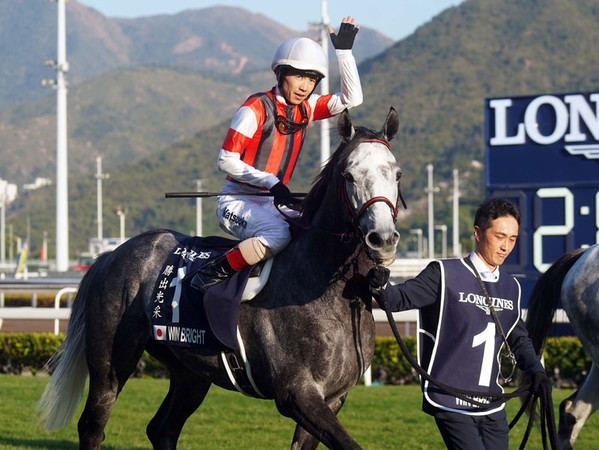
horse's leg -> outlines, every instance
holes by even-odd
[[[325,401],[315,385],[312,385],[296,391],[289,391],[278,397],[276,401],[277,407],[281,414],[291,418],[306,431],[329,448],[334,449],[360,449],[361,447],[351,437],[342,425],[337,418],[335,413]]]
[[[130,370],[117,376],[117,372],[108,363],[101,367],[95,366],[90,368],[89,392],[86,404],[78,423],[78,429],[81,449],[99,449],[101,444],[104,439],[104,429],[110,416],[112,409],[120,391],[129,377],[133,372],[137,364],[131,364]],[[137,363],[141,356],[141,352],[134,361]]]
[[[95,371],[90,370],[90,374],[89,393],[84,410],[78,422],[78,429],[80,445],[80,449],[99,449],[101,444],[104,439],[104,429],[109,418],[113,406],[118,394],[118,385],[112,377],[104,376]]]
[[[209,390],[212,383],[204,378],[185,376],[175,371],[171,370],[171,374],[169,391],[158,411],[146,428],[146,433],[152,444],[154,449],[166,450],[176,448],[177,442],[182,429],[186,421],[189,417],[201,404]]]
[[[298,424],[295,429],[295,431],[291,447],[291,450],[313,450],[317,448],[319,442],[313,435],[309,433],[302,427]],[[337,414],[343,405],[345,400],[346,396],[344,396],[339,399],[337,399],[334,403],[329,405],[332,411]]]
[[[589,416],[599,408],[599,372],[593,364],[588,375],[580,389],[571,396],[561,402],[560,408],[559,431],[559,436],[562,442],[562,449],[567,450],[572,449],[579,433]]]
[[[104,437],[104,430],[118,395],[129,378],[136,368],[137,364],[143,353],[149,334],[145,323],[134,320],[129,320],[129,315],[133,315],[136,305],[132,305],[129,310],[128,314],[120,318],[106,310],[98,312],[100,319],[86,322],[87,331],[86,350],[89,373],[89,393],[85,407],[78,423],[78,429],[81,449],[99,449]],[[115,336],[111,341],[110,336]]]

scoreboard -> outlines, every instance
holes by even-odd
[[[561,255],[576,248],[586,247],[599,242],[599,92],[486,99],[485,104],[485,172],[487,197],[506,197],[519,206],[522,216],[518,244],[502,267],[520,280],[523,288],[523,303],[525,307],[531,290],[539,276]]]

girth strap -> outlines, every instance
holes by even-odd
[[[239,352],[229,351],[221,351],[221,359],[230,381],[235,388],[237,390],[243,394],[251,397],[266,398],[261,392],[255,383],[251,372],[251,368],[245,352],[245,348],[238,327],[237,329],[237,338],[239,346]],[[240,359],[243,364],[240,364]]]

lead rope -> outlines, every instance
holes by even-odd
[[[478,271],[469,257],[463,258],[463,259],[473,271],[478,281],[485,298],[495,325],[501,336],[507,352],[507,355],[511,363],[511,369],[510,374],[506,377],[503,375],[501,367],[501,362],[504,356],[500,354],[500,363],[499,372],[505,383],[507,383],[511,380],[517,364],[515,356],[512,352],[500,322],[489,294],[483,281]]]
[[[518,397],[527,392],[529,393],[515,417],[509,425],[510,430],[516,424],[532,399],[533,405],[532,412],[535,408],[536,402],[540,397],[541,409],[541,431],[544,450],[548,450],[545,432],[545,423],[548,423],[548,431],[551,450],[559,450],[561,447],[557,438],[551,394],[542,389],[543,395],[532,391],[532,384],[516,390],[509,394],[490,394],[486,392],[479,392],[463,390],[448,386],[431,377],[413,357],[404,342],[398,330],[392,314],[384,298],[384,290],[377,300],[378,305],[386,314],[389,325],[403,355],[418,375],[445,392],[455,397],[476,405],[491,408],[501,404],[512,398]],[[519,448],[523,450],[528,439],[534,422],[533,413],[529,419],[523,440]],[[478,397],[497,398],[501,400],[485,404],[474,400],[470,397]]]
[[[449,394],[467,402],[480,406],[492,408],[501,405],[505,400],[519,396],[529,391],[528,387],[519,389],[509,394],[503,393],[492,394],[488,392],[471,391],[458,389],[444,384],[429,375],[412,356],[404,342],[398,330],[391,312],[388,308],[386,302],[379,302],[379,306],[385,311],[391,329],[403,355],[410,364],[422,378]],[[480,397],[502,399],[494,402],[486,403],[476,401],[471,397]]]

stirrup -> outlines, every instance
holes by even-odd
[[[226,280],[230,276],[222,277],[223,278],[215,277],[211,277],[204,274],[200,274],[198,271],[193,277],[190,283],[191,287],[203,293],[205,293],[209,288]],[[207,276],[201,276],[205,275]]]
[[[232,268],[227,259],[225,254],[208,263],[199,270],[192,278],[190,284],[193,288],[203,293],[205,293],[209,288],[230,278],[236,271]]]

